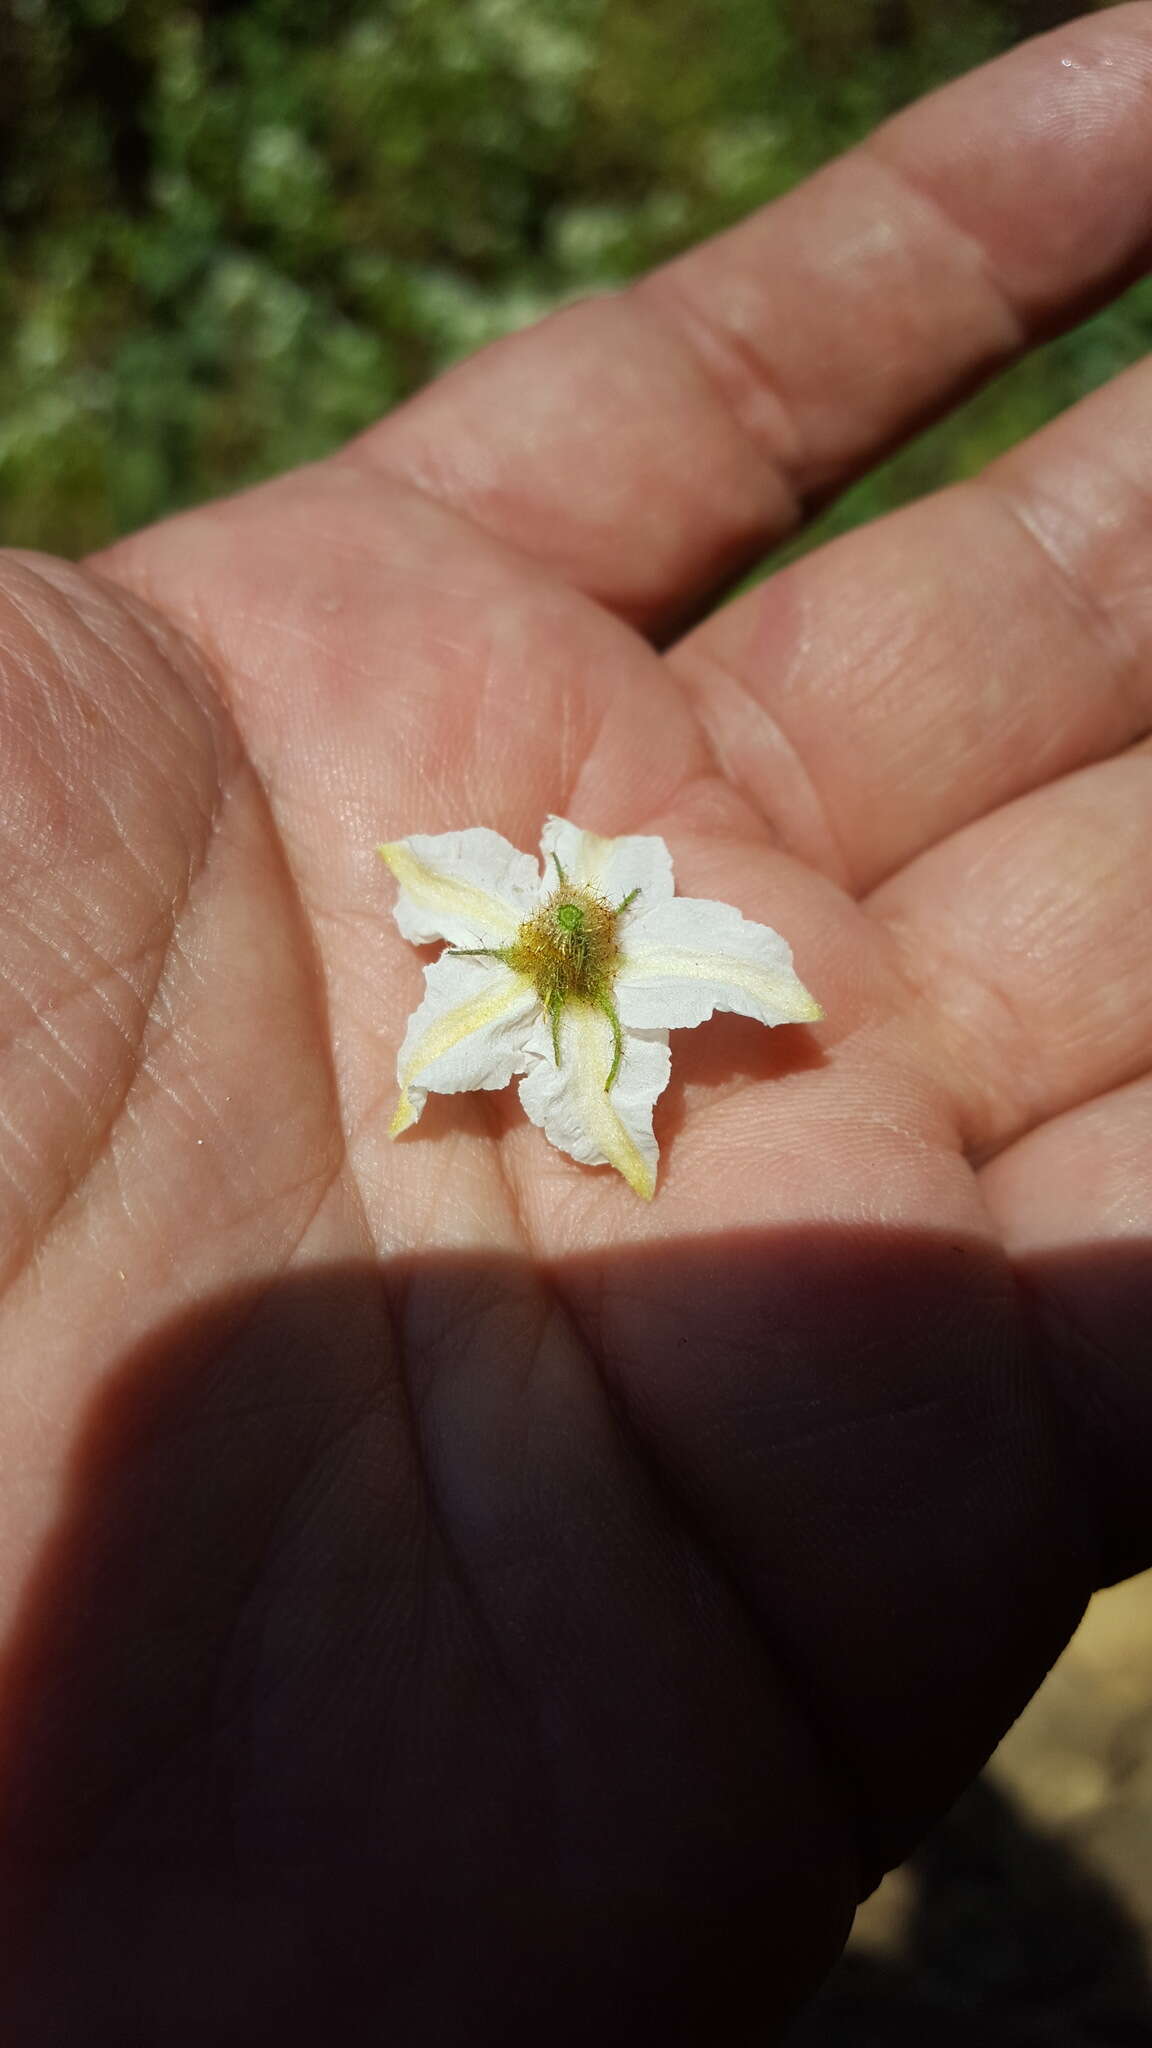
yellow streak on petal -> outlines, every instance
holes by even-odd
[[[389,1128],[389,1137],[396,1138],[409,1128],[418,1120],[419,1112],[412,1103],[406,1086],[400,1094]]]
[[[410,1086],[431,1064],[467,1037],[497,1021],[519,1002],[529,984],[524,977],[517,975],[501,976],[493,987],[489,982],[483,993],[443,1014],[432,1023],[407,1059],[401,1079],[401,1091],[390,1127],[390,1135],[395,1138],[417,1121],[421,1110],[413,1105],[409,1093]]]
[[[612,1055],[611,1038],[602,1012],[573,1004],[567,1014],[571,1024],[563,1039],[564,1056],[574,1055],[582,1123],[610,1164],[620,1172],[634,1192],[645,1200],[652,1200],[655,1190],[654,1170],[643,1157],[613,1106],[611,1093],[604,1090]]]
[[[419,906],[455,914],[483,927],[490,927],[509,939],[515,936],[522,920],[496,897],[476,886],[443,874],[419,859],[403,841],[378,845],[376,849],[397,880]]]
[[[822,1007],[793,973],[772,971],[748,960],[718,952],[707,953],[672,949],[661,952],[640,952],[629,949],[624,962],[630,976],[646,979],[713,980],[743,989],[759,1001],[786,1012],[788,1021],[816,1022],[826,1015]]]

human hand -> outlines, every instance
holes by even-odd
[[[1042,1676],[1097,1582],[1152,1557],[1146,1253],[1152,1222],[1152,946],[1147,567],[1151,378],[1141,366],[974,481],[835,544],[681,632],[797,514],[1006,357],[1118,287],[1147,256],[1152,8],[1137,4],[1060,31],[915,109],[783,203],[619,297],[573,309],[475,359],[334,460],[126,541],[86,571],[18,554],[3,565],[2,1407],[4,1672],[0,1687],[7,1920],[0,2010],[21,2043],[434,2042],[762,2039],[831,1962],[859,1892],[955,1795]],[[528,848],[550,810],[602,831],[665,835],[682,892],[727,900],[787,935],[828,1022],[771,1034],[731,1017],[675,1038],[656,1202],[554,1153],[508,1097],[433,1098],[417,1133],[390,1145],[394,1058],[421,974],[393,925],[377,840],[483,822]]]

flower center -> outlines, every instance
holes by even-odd
[[[532,917],[524,922],[503,956],[508,965],[531,980],[545,1009],[554,1012],[571,1000],[602,1006],[610,995],[618,954],[616,935],[617,912],[591,890],[568,882],[555,892]]]
[[[622,1027],[611,995],[619,954],[615,928],[619,918],[642,892],[637,885],[614,907],[590,888],[570,882],[556,854],[552,854],[561,885],[533,916],[522,923],[511,946],[499,948],[450,948],[452,952],[493,956],[531,981],[550,1021],[556,1066],[561,1064],[560,1019],[565,1005],[573,1001],[594,1006],[603,1012],[611,1026],[613,1055],[604,1087],[606,1093],[613,1087],[625,1054]]]

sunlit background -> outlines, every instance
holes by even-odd
[[[0,533],[5,541],[76,553],[166,511],[323,453],[461,354],[571,296],[618,283],[783,190],[900,104],[1020,38],[1079,10],[1048,0],[387,0],[0,0]],[[966,471],[1143,350],[1152,331],[1152,297],[1146,289],[1003,381],[856,491],[830,518],[841,525]]]
[[[1041,0],[225,0],[0,0],[0,537],[75,554],[159,514],[325,452],[463,353],[572,296],[615,284],[778,194],[901,104],[1015,41],[1084,10]],[[853,1954],[796,2039],[805,2048],[905,2042],[925,2048],[1152,2043],[1152,1588],[1147,1581],[1106,1596],[975,1795],[863,1914]],[[816,533],[843,526],[967,472],[1146,350],[1152,335],[1152,288],[1146,286],[997,382],[825,513]]]

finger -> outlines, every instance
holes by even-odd
[[[1152,724],[1152,619],[1146,573],[1152,502],[1152,368],[1143,364],[1090,397],[975,479],[839,540],[728,607],[684,642],[669,659],[687,685],[720,762],[791,846],[859,892],[936,841],[999,804],[1130,744]]]
[[[921,103],[787,197],[623,294],[573,307],[469,361],[356,445],[350,458],[403,474],[649,628],[682,616],[862,466],[1017,352],[1120,287],[1147,258],[1152,157],[1147,148],[1147,94],[1152,75],[1152,7],[1133,4],[1058,30]]]
[[[1050,1118],[1152,1069],[1152,896],[1147,885],[1152,853],[1152,745],[1146,744],[1019,800],[933,849],[874,894],[868,907],[888,928],[919,1001],[919,1027],[926,1060],[950,1102],[967,1146],[978,1155],[989,1154]]]
[[[872,1871],[899,1857],[981,1763],[1075,1626],[1096,1552],[1090,1505],[1068,1491],[1075,1461],[1063,1455],[1052,1400],[1030,1355],[1006,1265],[980,1235],[955,1227],[881,1227],[873,1218],[874,1188],[854,1217],[810,1227],[714,1236],[695,1231],[650,1254],[609,1252],[560,1272],[576,1322],[596,1334],[604,1375],[625,1425],[656,1465],[664,1491],[708,1553],[719,1559],[761,1627],[837,1765]]]
[[[1088,1465],[1100,1503],[1105,1531],[1105,1575],[1120,1577],[1146,1563],[1152,1543],[1149,1473],[1152,1468],[1152,1392],[1148,1372],[1148,1339],[1152,1315],[1152,1081],[1145,1079],[1082,1106],[1030,1133],[991,1163],[980,1176],[984,1198],[1037,1308],[1059,1376],[1060,1391],[1089,1450]]]

